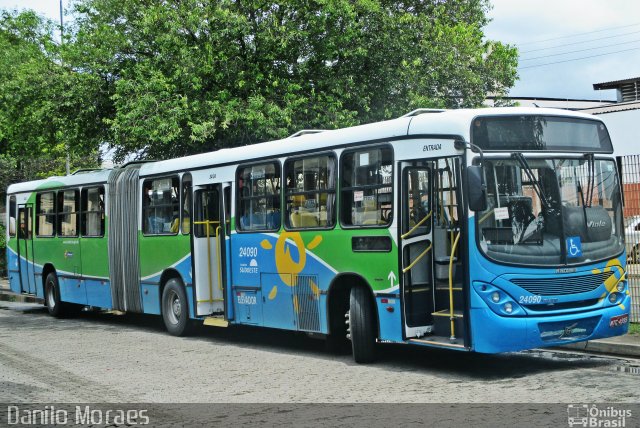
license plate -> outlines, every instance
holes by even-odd
[[[625,315],[614,316],[616,317],[611,317],[610,320],[609,324],[610,328],[618,327],[628,323],[629,315],[627,314],[623,314]]]

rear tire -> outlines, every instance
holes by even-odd
[[[61,301],[59,281],[55,272],[52,272],[47,275],[45,282],[45,305],[50,315],[59,318],[72,317],[78,315],[84,307],[84,305],[75,304]]]
[[[60,290],[58,281],[56,273],[50,272],[47,276],[45,280],[45,304],[50,315],[60,319],[64,314],[62,302],[60,300]]]
[[[162,314],[165,326],[167,330],[171,335],[178,336],[183,336],[189,333],[191,323],[189,317],[189,310],[188,303],[185,291],[181,281],[175,278],[168,280],[163,290],[162,297]]]
[[[349,313],[350,332],[353,356],[356,363],[369,363],[375,361],[375,353],[376,331],[374,328],[375,316],[372,302],[368,292],[363,286],[356,286],[351,289]]]

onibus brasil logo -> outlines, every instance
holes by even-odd
[[[631,410],[619,408],[613,406],[599,407],[594,404],[590,405],[584,404],[571,404],[567,406],[568,420],[568,425],[571,427],[578,426],[592,428],[617,428],[631,426],[626,424],[630,421],[632,414]]]

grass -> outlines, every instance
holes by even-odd
[[[629,334],[640,335],[640,323],[631,323],[629,327]]]

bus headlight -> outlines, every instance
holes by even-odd
[[[625,281],[619,281],[616,286],[616,290],[618,293],[622,293],[624,291],[625,287]]]
[[[619,295],[619,294],[614,292],[614,293],[609,294],[609,299],[610,303],[615,304],[617,302]]]
[[[511,314],[513,311],[513,306],[511,302],[506,302],[503,306],[504,311],[508,314]]]
[[[526,315],[525,309],[521,306],[508,294],[494,285],[478,281],[473,281],[473,287],[476,293],[481,297],[484,302],[492,311],[501,316],[522,316]]]

